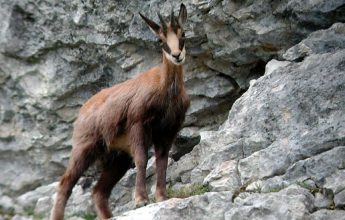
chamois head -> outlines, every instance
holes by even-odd
[[[186,51],[185,50],[185,35],[183,27],[187,17],[187,11],[185,5],[181,3],[179,14],[177,18],[174,15],[173,9],[171,10],[170,21],[166,22],[163,18],[159,12],[158,15],[161,25],[159,25],[153,21],[143,15],[139,13],[143,20],[148,24],[150,28],[159,38],[161,42],[163,53],[169,61],[176,65],[180,65],[184,63]]]

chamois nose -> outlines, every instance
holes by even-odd
[[[172,54],[173,57],[178,60],[180,56],[181,52],[176,53]]]

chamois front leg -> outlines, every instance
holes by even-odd
[[[170,146],[172,145],[168,145],[168,147],[158,146],[155,145],[156,168],[157,179],[156,186],[155,198],[158,203],[167,199],[166,186],[166,173],[168,161],[168,154],[171,147]]]
[[[135,185],[135,207],[138,208],[144,206],[148,204],[148,195],[146,189],[146,171],[148,156],[149,138],[142,125],[138,123],[133,126],[130,133],[131,143],[134,153],[134,160],[137,170],[136,180]]]

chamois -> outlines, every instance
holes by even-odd
[[[146,205],[148,201],[145,179],[148,156],[148,150],[152,145],[155,151],[157,179],[155,197],[158,202],[167,199],[166,190],[166,173],[168,157],[168,153],[175,138],[184,121],[185,115],[190,103],[189,98],[185,90],[183,78],[184,71],[182,65],[185,60],[185,36],[183,26],[187,17],[187,11],[185,5],[181,4],[179,14],[176,18],[172,9],[169,22],[164,21],[163,17],[158,13],[160,25],[139,13],[141,17],[160,40],[162,48],[162,60],[161,64],[126,81],[102,90],[89,99],[81,108],[74,125],[72,141],[73,146],[67,168],[60,181],[50,219],[55,220],[63,219],[65,206],[74,186],[85,170],[97,160],[101,161],[103,169],[100,178],[93,190],[92,196],[96,211],[99,219],[109,219],[112,215],[109,207],[108,200],[112,189],[131,166],[133,157],[137,170],[135,186],[135,206],[140,207]]]

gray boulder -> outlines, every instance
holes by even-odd
[[[231,202],[232,194],[228,192],[224,192],[218,193],[211,192],[203,195],[190,197],[185,199],[172,199],[162,202],[154,204],[149,205],[143,208],[138,209],[124,213],[123,215],[112,218],[114,220],[129,220],[142,219],[153,220],[184,219],[224,219],[224,213],[232,206]]]
[[[281,220],[282,219],[288,220],[292,219],[299,220],[310,219],[310,214],[313,210],[313,196],[307,190],[299,188],[290,187],[281,191],[277,193],[257,194],[250,194],[243,197],[245,198],[239,198],[235,199],[234,205],[235,206],[225,213],[225,220],[232,220],[241,219],[245,220],[256,219],[260,220],[271,219]]]

